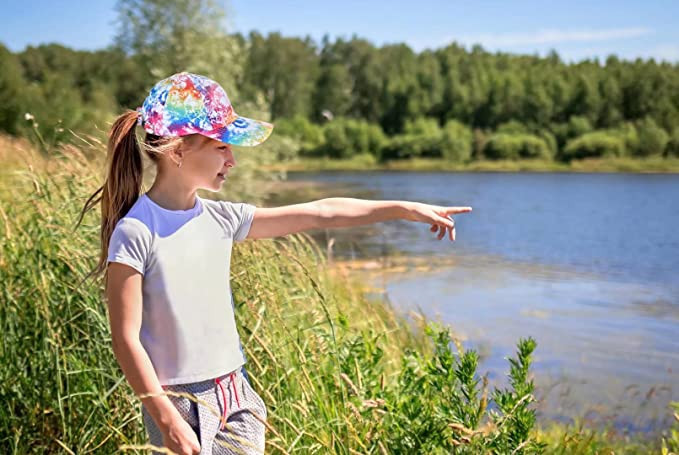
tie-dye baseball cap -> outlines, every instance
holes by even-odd
[[[273,130],[273,124],[243,117],[236,114],[223,88],[216,82],[206,77],[184,71],[168,77],[156,83],[141,106],[136,109],[139,113],[138,122],[148,133],[160,136],[183,136],[197,133],[230,144],[244,146],[255,146],[266,140]]]

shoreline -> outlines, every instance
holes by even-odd
[[[543,358],[544,353],[540,352],[533,367],[532,375],[538,387],[537,393],[541,425],[545,427],[567,423],[574,424],[579,417],[587,420],[593,428],[602,429],[609,425],[622,432],[629,432],[647,436],[655,432],[665,430],[671,426],[671,416],[667,411],[673,401],[671,384],[661,379],[654,382],[641,383],[631,380],[617,384],[610,382],[609,397],[600,402],[590,403],[584,395],[580,395],[580,386],[585,383],[596,384],[600,383],[598,376],[586,377],[548,368],[551,359]],[[459,265],[460,257],[440,257],[432,258],[428,256],[389,256],[357,259],[335,258],[327,264],[332,275],[344,280],[360,280],[362,290],[378,299],[385,299],[393,304],[389,284],[404,278],[412,280],[437,274],[443,267]],[[486,341],[453,329],[453,337],[480,353],[486,373],[492,370],[499,374],[502,369],[485,356],[490,355],[484,349]],[[393,309],[415,325],[422,320],[441,320],[441,315],[427,314],[427,308],[407,308],[397,304]],[[542,308],[531,313],[533,318],[543,319],[550,316]],[[495,348],[511,349],[511,345],[496,340],[488,346]],[[529,272],[534,268],[529,264],[520,264],[521,270]],[[550,349],[546,339],[543,348]],[[444,322],[454,328],[452,322]],[[576,272],[567,270],[568,275]],[[499,327],[490,327],[495,331]],[[538,341],[543,337],[537,336]]]
[[[594,159],[586,159],[574,161],[568,164],[541,160],[522,160],[518,161],[504,160],[493,161],[487,160],[475,161],[467,164],[453,163],[438,159],[411,159],[378,163],[373,160],[365,159],[333,159],[325,158],[319,159],[305,158],[266,166],[262,168],[269,171],[304,172],[337,171],[378,171],[423,172],[439,171],[448,172],[525,172],[548,173],[640,173],[679,174],[679,158],[661,158],[655,157],[642,159],[622,158]]]

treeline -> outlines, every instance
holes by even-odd
[[[293,119],[279,121],[279,129],[300,138],[305,154],[345,157],[367,152],[383,160],[415,156],[444,158],[459,161],[481,158],[497,159],[548,158],[567,161],[592,156],[622,156],[679,155],[679,66],[650,60],[622,61],[611,55],[603,64],[595,59],[567,65],[553,51],[547,58],[486,52],[477,45],[469,51],[454,43],[441,49],[416,53],[404,44],[376,47],[362,39],[324,41],[318,50],[307,40],[252,33],[249,37],[250,51],[243,79],[245,93],[259,91],[269,96],[272,118]]]
[[[284,37],[276,33],[265,36],[254,32],[247,35],[227,35],[235,50],[233,81],[222,81],[236,106],[256,106],[267,111],[279,135],[289,136],[301,155],[350,158],[356,155],[371,155],[380,160],[427,156],[461,162],[478,159],[507,159],[540,158],[563,161],[599,156],[679,156],[679,65],[651,60],[622,61],[612,55],[603,62],[594,59],[566,65],[555,52],[543,57],[486,52],[478,45],[469,50],[454,43],[436,50],[416,53],[403,43],[378,47],[361,38],[324,40],[319,44],[308,38]],[[51,141],[69,140],[69,129],[87,131],[96,123],[100,129],[113,113],[140,105],[152,84],[159,79],[146,60],[119,45],[95,52],[75,51],[53,43],[13,53],[0,44],[0,129],[14,135],[31,135],[35,125],[25,119],[26,111],[36,115],[41,135]],[[217,66],[229,65],[230,61],[219,61]]]

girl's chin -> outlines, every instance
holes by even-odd
[[[210,190],[215,191],[219,191],[221,188],[226,179],[227,178],[216,176],[215,176],[213,180],[205,185],[204,188]]]
[[[206,189],[206,190],[215,192],[220,191],[224,181],[222,180],[223,181],[218,181],[212,182],[208,185],[203,186],[202,188]]]

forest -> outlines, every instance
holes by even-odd
[[[277,33],[226,34],[216,21],[204,25],[205,17],[191,16],[183,23],[170,24],[171,35],[162,36],[162,23],[154,33],[143,34],[144,28],[154,27],[137,12],[132,1],[121,1],[118,6],[120,17],[127,18],[111,46],[97,51],[77,51],[55,43],[27,47],[15,54],[0,43],[0,130],[12,135],[28,137],[45,146],[73,140],[73,132],[106,131],[104,124],[125,109],[137,108],[157,79],[185,70],[201,73],[220,82],[241,115],[267,119],[275,123],[277,135],[288,139],[277,144],[282,159],[297,156],[341,158],[369,155],[380,161],[413,158],[438,158],[453,162],[537,158],[563,162],[592,157],[679,157],[679,68],[676,63],[639,59],[630,62],[610,55],[603,62],[596,59],[566,64],[554,50],[547,57],[488,52],[478,45],[468,49],[454,42],[442,48],[417,53],[404,44],[377,46],[359,37],[313,40],[309,37],[287,37]]]

